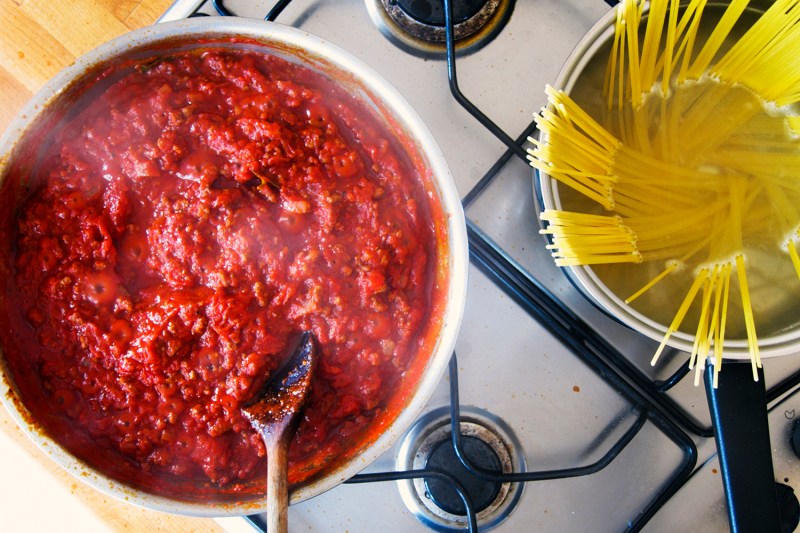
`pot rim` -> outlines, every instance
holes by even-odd
[[[214,44],[196,40],[241,38],[269,45],[288,46],[302,54],[302,63],[313,68],[322,65],[346,75],[390,113],[400,130],[411,139],[430,174],[430,182],[438,196],[446,221],[447,240],[442,253],[447,255],[446,291],[442,294],[443,310],[438,334],[425,366],[407,404],[382,433],[359,453],[319,478],[300,486],[290,494],[290,504],[298,503],[331,489],[365,468],[393,445],[420,414],[444,374],[454,349],[466,302],[468,253],[465,218],[459,195],[443,154],[423,120],[397,90],[369,66],[343,49],[308,32],[276,23],[236,17],[185,18],[161,23],[124,34],[83,55],[45,84],[22,109],[0,138],[0,184],[5,178],[5,171],[17,146],[44,109],[61,98],[68,87],[98,66],[113,58],[126,57],[140,49],[175,40],[188,41],[190,48]],[[266,509],[266,498],[236,503],[202,503],[179,500],[152,494],[127,486],[80,461],[30,422],[32,417],[19,400],[0,350],[0,396],[3,403],[17,423],[46,455],[83,482],[111,496],[130,503],[159,511],[196,516],[236,516],[261,512]]]
[[[655,341],[661,342],[667,332],[667,326],[651,319],[636,310],[615,294],[600,280],[590,265],[580,265],[560,268],[580,293],[612,318]],[[614,36],[616,7],[604,15],[583,37],[572,51],[555,80],[554,87],[561,88],[568,93],[573,90],[579,77],[592,59]],[[761,359],[797,353],[800,348],[800,328],[796,325],[787,330],[770,335],[758,337],[759,354]],[[560,209],[562,205],[558,189],[558,182],[546,174],[536,170],[533,175],[535,204],[541,209]],[[725,339],[723,359],[732,360],[751,360],[747,339]],[[676,330],[667,340],[667,345],[680,350],[692,353],[695,335]],[[540,141],[546,140],[546,135],[539,132]]]

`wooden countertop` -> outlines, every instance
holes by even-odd
[[[168,8],[173,0],[71,0],[60,2],[49,0],[0,0],[0,132],[4,132],[12,119],[28,99],[49,79],[79,56],[101,44],[128,31],[151,24]],[[0,408],[0,482],[3,486],[3,514],[0,518],[0,528],[7,531],[38,530],[37,516],[31,516],[28,524],[9,522],[9,515],[14,516],[14,507],[21,505],[21,499],[49,494],[45,487],[26,489],[24,483],[28,480],[10,479],[6,472],[12,470],[17,452],[32,457],[44,471],[44,483],[61,484],[58,488],[66,500],[57,503],[65,507],[83,504],[98,518],[102,528],[112,531],[156,532],[161,531],[224,531],[214,520],[175,516],[141,509],[112,499],[84,485],[55,465],[28,440],[4,408]],[[59,529],[63,531],[87,531],[83,524],[65,522]],[[48,501],[39,507],[42,514],[57,513],[56,502]],[[27,490],[40,490],[42,494],[30,494]],[[65,514],[61,520],[69,520]]]
[[[151,24],[168,8],[173,0],[70,0],[62,2],[54,2],[50,0],[0,0],[0,86],[3,96],[0,100],[0,131],[4,131],[10,121],[26,101],[49,79],[79,56],[101,44],[128,31]]]

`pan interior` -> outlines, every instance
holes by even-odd
[[[353,62],[346,53],[298,30],[279,28],[270,33],[259,21],[242,23],[219,19],[217,34],[197,20],[167,23],[113,43],[92,59],[100,58],[99,64],[83,62],[82,71],[54,81],[46,94],[26,109],[26,113],[13,124],[19,139],[12,139],[8,131],[2,143],[5,154],[0,162],[2,195],[0,209],[0,234],[7,255],[12,245],[15,223],[15,207],[33,184],[24,181],[36,173],[42,153],[65,122],[81,107],[139,64],[183,51],[205,48],[231,48],[265,52],[302,65],[326,76],[345,88],[364,105],[405,136],[416,163],[426,167],[424,179],[429,180],[431,197],[438,195],[446,215],[437,230],[439,238],[436,289],[440,294],[442,317],[426,331],[426,357],[420,357],[408,371],[409,381],[387,407],[396,413],[382,422],[383,433],[354,452],[353,457],[347,457],[324,477],[315,478],[294,493],[293,502],[313,496],[336,485],[356,472],[390,446],[421,409],[445,368],[456,336],[463,306],[466,270],[466,252],[463,218],[456,192],[442,157],[421,121],[400,97],[380,79],[365,71],[365,66]],[[153,508],[186,514],[215,515],[241,514],[263,510],[263,496],[234,494],[201,495],[193,502],[140,493],[104,477],[101,470],[77,462],[52,443],[44,432],[34,428],[32,438],[55,451],[51,454],[59,463],[102,490]],[[33,422],[21,401],[9,400],[7,404],[23,427]],[[20,396],[13,383],[4,378],[10,397]],[[0,273],[11,277],[10,267],[4,260],[0,266]],[[9,375],[2,359],[5,377]],[[110,67],[106,57],[113,57]]]

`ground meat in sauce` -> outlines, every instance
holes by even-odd
[[[378,414],[415,352],[430,303],[434,236],[425,187],[386,132],[345,93],[315,73],[272,56],[214,49],[178,55],[141,67],[94,99],[57,137],[20,212],[15,257],[14,298],[7,306],[21,310],[37,341],[7,354],[13,370],[33,369],[48,408],[65,416],[72,431],[133,461],[139,468],[220,486],[263,475],[263,445],[239,411],[278,364],[291,334],[311,329],[321,343],[317,379],[290,455],[294,480],[301,479],[354,443]]]

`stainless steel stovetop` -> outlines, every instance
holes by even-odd
[[[427,123],[447,159],[466,206],[472,255],[467,307],[450,375],[443,380],[422,420],[449,419],[452,387],[456,384],[462,420],[499,427],[505,441],[518,441],[517,469],[536,479],[512,485],[510,500],[519,497],[506,517],[481,519],[480,528],[501,531],[620,531],[628,529],[651,531],[728,531],[723,493],[704,389],[684,379],[664,394],[656,391],[657,385],[680,369],[688,356],[674,351],[653,369],[648,365],[656,344],[618,325],[587,302],[554,266],[539,235],[532,189],[532,170],[455,100],[448,85],[448,66],[443,53],[422,57],[396,45],[380,22],[381,0],[293,1],[280,14],[275,21],[306,30],[344,48],[373,67],[400,91]],[[521,0],[514,3],[507,23],[488,44],[457,57],[457,82],[464,95],[511,137],[523,139],[535,113],[545,104],[544,85],[552,83],[571,50],[590,27],[611,8],[602,0]],[[439,522],[405,505],[410,482],[381,481],[344,485],[290,508],[290,523],[294,531],[425,531]],[[770,396],[770,424],[777,480],[800,491],[800,462],[789,446],[789,436],[800,413],[800,395],[795,394],[800,355],[765,360],[765,374]],[[210,0],[177,0],[161,19],[168,20],[200,13],[218,15]],[[272,2],[228,0],[224,6],[239,16],[263,18],[273,6]],[[402,441],[363,472],[373,474],[396,471]],[[594,464],[609,454],[610,462],[595,472],[577,476],[571,470]],[[415,440],[424,429],[415,428],[408,439]],[[616,454],[620,441],[628,444]]]

